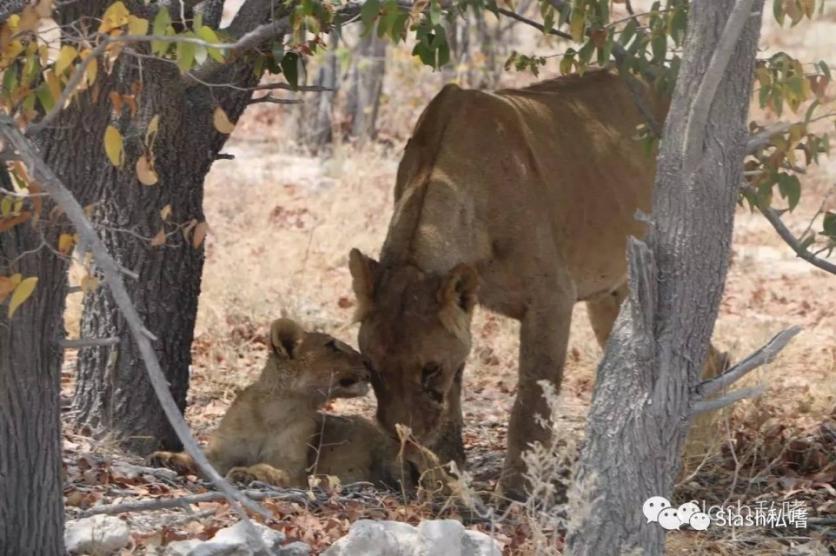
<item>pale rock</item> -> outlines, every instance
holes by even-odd
[[[103,555],[112,554],[127,546],[130,542],[130,529],[124,521],[112,516],[96,515],[91,517],[68,521],[65,525],[64,540],[67,551],[76,554],[90,554]]]

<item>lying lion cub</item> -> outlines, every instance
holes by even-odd
[[[287,318],[272,322],[270,340],[272,349],[260,378],[238,395],[210,439],[206,454],[212,465],[229,479],[244,482],[256,480],[280,486],[306,486],[307,470],[313,460],[321,473],[336,475],[344,482],[358,481],[390,482],[396,451],[391,442],[375,425],[359,417],[341,418],[321,415],[317,410],[326,402],[335,398],[347,398],[365,395],[369,388],[369,372],[362,356],[350,347],[326,334],[305,332],[299,325]],[[197,472],[193,459],[186,453],[156,452],[151,455],[151,463],[189,473]]]

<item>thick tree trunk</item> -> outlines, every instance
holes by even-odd
[[[63,554],[63,493],[61,459],[60,406],[59,402],[61,353],[57,343],[63,330],[62,313],[66,291],[66,263],[47,250],[20,257],[24,252],[36,249],[41,242],[41,230],[37,230],[28,222],[0,234],[0,274],[19,271],[24,277],[37,276],[39,280],[34,293],[18,310],[11,320],[7,318],[7,306],[0,307],[0,556],[36,555],[58,556]],[[58,234],[50,231],[45,238],[54,245]]]
[[[346,112],[351,120],[350,136],[356,139],[360,144],[376,136],[376,124],[385,73],[386,41],[377,37],[373,30],[361,39],[354,53],[355,61],[352,71],[351,86],[346,104]]]
[[[157,355],[181,410],[185,408],[193,336],[203,263],[203,244],[195,242],[195,232],[205,226],[202,208],[204,179],[227,137],[213,129],[212,117],[215,106],[220,105],[234,122],[241,114],[251,93],[224,87],[210,92],[203,86],[187,88],[177,68],[163,61],[147,60],[143,65],[145,87],[139,97],[138,118],[123,117],[114,122],[124,136],[135,138],[126,145],[126,168],[110,172],[100,190],[102,195],[95,218],[108,249],[120,265],[138,274],[140,279],[128,281],[129,292],[148,329],[159,339],[155,342]],[[81,350],[78,361],[78,376],[74,404],[80,422],[100,434],[113,435],[124,448],[143,455],[158,449],[180,449],[179,442],[165,417],[145,373],[138,349],[107,288],[100,288],[85,296],[81,333],[84,338],[119,337],[120,343],[115,347],[94,347]],[[154,145],[155,167],[160,180],[155,186],[140,185],[133,170],[148,123],[154,115],[159,115],[159,131]],[[253,86],[257,80],[250,66],[241,66],[218,79],[242,87]],[[125,92],[138,77],[133,69],[123,69],[115,89]],[[163,246],[152,246],[150,240],[162,229],[169,235]],[[172,212],[164,223],[160,211],[168,205]]]
[[[297,119],[297,136],[299,142],[316,152],[333,141],[333,124],[334,104],[339,88],[339,64],[337,53],[340,37],[339,29],[335,28],[330,34],[328,49],[322,60],[317,72],[314,85],[328,90],[307,97],[304,103],[299,107]]]
[[[629,553],[662,554],[665,530],[656,522],[647,522],[642,513],[643,501],[652,496],[670,497],[696,397],[694,393],[706,355],[727,272],[734,212],[746,143],[746,124],[763,0],[737,0],[750,7],[739,20],[732,17],[735,0],[692,2],[682,65],[663,135],[647,244],[632,239],[629,250],[631,295],[623,306],[598,371],[598,380],[589,417],[587,438],[570,498],[574,520],[566,542],[571,554],[600,555]],[[742,31],[732,44],[729,64],[713,72],[706,70],[722,45],[721,34],[732,19],[742,22]],[[707,121],[693,115],[706,76],[721,78],[715,94],[708,96]]]

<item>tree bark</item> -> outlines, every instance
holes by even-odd
[[[205,222],[202,210],[204,178],[227,138],[213,128],[212,117],[215,106],[221,106],[233,122],[238,119],[252,93],[229,88],[186,87],[177,68],[163,61],[148,59],[142,65],[144,88],[139,97],[138,119],[123,117],[112,123],[122,130],[122,136],[135,138],[126,144],[126,164],[123,170],[112,169],[104,179],[95,219],[107,248],[121,266],[139,274],[139,280],[128,281],[129,292],[146,325],[157,337],[156,352],[181,412],[185,408],[193,336],[204,256],[202,243],[194,247],[195,224]],[[90,347],[80,351],[74,405],[80,422],[99,434],[112,435],[125,449],[143,455],[158,449],[180,450],[180,443],[162,411],[144,372],[138,348],[130,339],[130,333],[107,288],[100,288],[85,295],[81,332],[83,338],[119,337],[121,342],[115,347]],[[145,129],[154,115],[160,115],[159,131],[154,148],[159,183],[152,186],[140,185],[132,168],[141,152]],[[251,87],[258,81],[249,64],[239,64],[219,78],[218,83],[234,83],[239,87]],[[139,77],[137,70],[124,65],[114,89],[124,93]],[[164,246],[151,246],[150,241],[162,228],[169,234]],[[165,224],[159,211],[170,205],[172,213]],[[98,141],[105,131],[91,135]]]
[[[746,145],[746,125],[763,0],[692,2],[682,64],[663,135],[647,242],[630,239],[630,296],[622,308],[598,371],[598,379],[589,416],[587,438],[570,498],[574,520],[567,537],[567,547],[572,554],[597,555],[629,553],[662,554],[665,530],[656,523],[648,523],[642,513],[643,501],[652,496],[670,496],[681,461],[681,454],[696,397],[696,390],[719,305],[727,271],[735,206]],[[726,65],[714,63],[721,51],[735,10],[744,15],[730,46],[731,56]],[[704,120],[693,110],[704,82],[720,77],[716,88],[709,97]],[[689,165],[689,152],[698,152],[695,166]],[[702,130],[688,126],[703,121]]]
[[[351,119],[351,126],[349,135],[361,143],[376,136],[376,124],[385,71],[386,44],[385,40],[378,38],[374,29],[365,36],[361,37],[360,42],[354,52],[355,62],[352,70],[351,87],[346,104],[346,113]]]
[[[314,85],[328,90],[311,96],[300,106],[298,118],[298,133],[299,141],[316,152],[333,141],[333,121],[334,103],[339,87],[339,63],[336,52],[339,44],[340,36],[340,30],[336,28],[329,34],[329,46],[318,70]]]
[[[0,307],[0,555],[16,556],[28,554],[51,556],[64,555],[63,536],[63,493],[61,459],[60,410],[60,363],[62,354],[57,342],[63,328],[62,311],[66,294],[66,262],[43,249],[36,254],[22,255],[40,245],[43,230],[26,223],[0,234],[0,274],[19,271],[24,277],[37,276],[39,281],[32,296],[21,305],[12,319],[8,319],[6,305]],[[46,234],[46,241],[57,242],[57,230]]]

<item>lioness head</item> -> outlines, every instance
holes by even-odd
[[[355,319],[360,320],[359,347],[372,364],[372,382],[378,401],[378,420],[388,431],[393,431],[398,423],[408,426],[419,441],[431,448],[444,452],[439,434],[445,421],[458,415],[462,370],[471,346],[470,325],[475,304],[478,279],[475,270],[467,265],[459,265],[444,275],[428,274],[411,265],[404,264],[383,268],[375,261],[354,249],[350,254],[349,264],[358,305]]]
[[[358,352],[346,344],[326,334],[306,331],[294,321],[287,319],[278,319],[271,324],[270,341],[272,349],[264,375],[271,382],[275,380],[287,391],[305,395],[320,403],[333,398],[362,396],[368,392],[370,374],[366,359]]]

